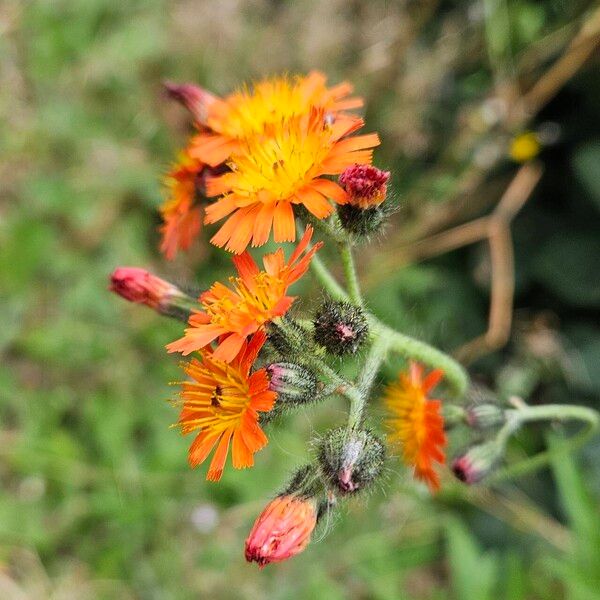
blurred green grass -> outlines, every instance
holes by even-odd
[[[598,517],[600,477],[598,445],[588,448],[584,464],[565,459],[548,472],[501,493],[526,493],[534,502],[539,520],[525,522],[496,508],[481,510],[462,497],[433,499],[412,487],[398,464],[390,460],[385,487],[342,507],[334,525],[299,558],[261,572],[243,561],[243,540],[257,512],[306,456],[306,441],[342,417],[342,405],[316,408],[270,432],[271,442],[251,472],[227,472],[219,486],[205,483],[202,471],[189,471],[185,459],[188,442],[167,426],[175,419],[168,382],[180,378],[175,358],[165,355],[164,344],[178,336],[181,327],[123,302],[107,293],[107,276],[118,264],[144,266],[179,282],[206,285],[228,269],[226,259],[203,243],[189,256],[167,265],[157,253],[158,178],[187,133],[186,114],[160,96],[161,79],[195,80],[223,94],[245,79],[281,71],[324,69],[334,82],[348,76],[367,98],[369,129],[380,129],[384,142],[377,162],[392,169],[401,200],[417,187],[441,205],[468,158],[443,146],[460,134],[461,110],[485,97],[493,80],[512,68],[517,58],[555,32],[570,32],[592,2],[506,2],[486,20],[483,4],[447,2],[333,2],[110,0],[4,0],[0,9],[0,302],[4,315],[0,336],[0,598],[373,598],[377,599],[598,598],[588,574],[600,572],[592,524]],[[558,354],[539,357],[518,336],[507,350],[478,363],[475,372],[506,390],[532,388],[535,401],[586,401],[598,405],[600,332],[596,319],[599,304],[597,272],[599,108],[600,84],[590,66],[538,118],[560,122],[562,142],[546,151],[547,174],[533,202],[515,224],[519,309],[533,316],[548,308],[560,324]],[[485,329],[487,288],[477,276],[487,263],[477,247],[397,272],[369,302],[403,329],[451,348]],[[537,432],[520,437],[514,453],[538,450],[544,442]],[[555,527],[567,544],[548,542]],[[388,234],[390,238],[409,215],[402,214]],[[376,242],[370,256],[386,251],[384,242]]]

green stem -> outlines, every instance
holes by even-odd
[[[347,284],[350,300],[357,306],[363,306],[363,302],[356,270],[350,243],[347,241],[339,245],[341,257]]]
[[[358,395],[351,400],[350,408],[348,418],[348,429],[354,429],[359,427],[363,419],[364,410],[368,401],[369,393],[373,383],[382,363],[385,359],[388,351],[388,347],[386,341],[381,337],[377,337],[372,344],[359,376],[357,384]]]
[[[444,371],[445,379],[456,396],[462,395],[466,392],[469,380],[466,372],[463,367],[449,356],[433,347],[421,341],[400,333],[385,325],[375,318],[371,316],[371,330],[385,339],[390,350],[408,358],[415,359],[433,368],[438,368]]]
[[[311,261],[310,268],[318,280],[323,286],[330,296],[334,299],[342,301],[348,301],[349,299],[348,295],[321,260],[319,256],[315,255]]]

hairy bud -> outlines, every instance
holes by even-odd
[[[185,321],[189,318],[191,307],[194,301],[176,286],[164,280],[141,268],[129,267],[119,267],[111,274],[109,290],[131,302],[148,306],[158,313]]]
[[[336,355],[355,354],[368,335],[368,325],[365,314],[359,307],[347,302],[327,300],[316,314],[314,322],[314,338],[316,342],[326,348],[329,353]]]
[[[494,440],[473,446],[464,453],[453,460],[451,467],[454,474],[461,481],[467,484],[473,484],[478,482],[491,472],[500,460],[501,454],[501,450],[498,443]]]
[[[285,324],[285,333],[281,325],[276,322],[270,322],[267,327],[268,340],[278,353],[283,357],[297,356],[306,351],[306,331],[297,323],[293,320],[286,317],[281,317]]]
[[[303,498],[292,494],[278,496],[269,503],[257,519],[245,543],[245,557],[248,562],[256,561],[261,569],[270,563],[283,561],[303,551],[309,542],[317,521],[317,509],[315,500],[311,498]]]
[[[354,235],[360,237],[365,237],[378,232],[391,211],[386,210],[387,202],[384,205],[363,209],[351,204],[339,205],[337,210],[341,225],[345,230]]]
[[[325,479],[342,494],[352,493],[363,489],[373,482],[381,473],[385,459],[385,447],[378,437],[368,430],[350,431],[344,428],[338,428],[328,432],[320,444],[319,453],[319,459]]]
[[[317,379],[313,372],[301,365],[289,362],[279,362],[268,365],[266,369],[270,379],[269,388],[273,391],[277,392],[278,397],[276,402],[290,404],[304,404],[311,401],[316,397],[317,389]]]

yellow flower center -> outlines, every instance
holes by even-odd
[[[229,278],[235,291],[235,295],[229,294],[203,302],[203,306],[206,312],[210,317],[211,323],[221,326],[230,331],[240,332],[250,323],[255,323],[260,326],[272,318],[271,311],[285,293],[285,285],[282,278],[273,276],[265,272],[260,272],[253,279],[252,289],[240,278]]]
[[[181,424],[183,434],[198,429],[210,429],[216,434],[229,429],[239,421],[250,402],[249,386],[247,381],[234,367],[204,355],[204,361],[201,365],[197,363],[194,372],[194,377],[197,382],[187,384],[188,388],[184,393],[185,399],[185,408],[197,411],[199,416],[195,418],[186,418]]]
[[[283,123],[274,124],[269,136],[250,139],[245,142],[243,153],[233,156],[229,165],[235,175],[233,179],[232,192],[238,196],[251,198],[255,201],[268,202],[287,199],[293,201],[294,194],[313,179],[321,174],[321,165],[333,146],[331,130],[318,115],[317,118],[304,118],[294,119],[283,127]]]

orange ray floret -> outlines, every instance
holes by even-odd
[[[265,446],[268,440],[258,422],[260,412],[267,412],[271,410],[278,394],[269,390],[269,379],[264,367],[250,374],[250,369],[266,339],[265,332],[259,332],[248,342],[244,341],[237,356],[229,364],[217,359],[210,350],[203,350],[200,354],[200,359],[193,359],[184,366],[185,373],[193,380],[181,383],[182,389],[180,393],[182,408],[178,424],[183,434],[200,430],[189,449],[188,459],[191,467],[195,467],[203,463],[216,446],[207,474],[207,481],[217,481],[221,478],[230,445],[232,450],[232,463],[234,468],[241,469],[253,466],[255,453]]]
[[[304,77],[298,76],[293,78],[283,77],[264,80],[255,84],[252,90],[244,89],[223,99],[210,96],[210,102],[203,102],[205,117],[198,124],[207,129],[194,138],[192,154],[195,158],[214,166],[226,161],[232,154],[240,150],[240,144],[246,139],[264,134],[268,128],[294,117],[309,114],[314,107],[322,109],[325,117],[330,121],[351,121],[358,119],[345,111],[361,107],[363,103],[361,98],[348,96],[352,93],[352,87],[347,81],[331,88],[327,88],[325,75],[314,70]]]
[[[165,176],[165,185],[168,191],[167,199],[160,209],[163,222],[160,228],[161,238],[160,250],[168,260],[172,260],[179,250],[188,250],[193,241],[197,237],[202,225],[202,213],[200,208],[195,202],[197,181],[203,170],[205,165],[199,161],[190,157],[187,152],[183,152],[179,160]]]
[[[387,421],[389,429],[388,438],[391,444],[400,446],[404,463],[414,468],[415,477],[427,483],[432,491],[437,491],[440,486],[439,474],[434,470],[434,463],[445,464],[445,455],[443,449],[448,442],[444,431],[444,421],[440,411],[441,401],[428,398],[428,394],[437,384],[443,376],[443,370],[433,370],[423,378],[423,366],[411,361],[408,373],[400,373],[398,381],[388,386],[386,390],[384,400],[390,415]]]
[[[224,195],[207,208],[205,222],[212,224],[228,216],[224,224],[211,240],[213,244],[238,254],[244,251],[248,245],[259,246],[266,243],[273,229],[275,242],[295,241],[295,233],[293,205],[302,205],[318,219],[327,218],[334,210],[329,198],[338,204],[346,204],[349,195],[338,184],[322,176],[338,174],[353,164],[369,164],[372,159],[372,148],[380,143],[377,134],[344,137],[362,126],[362,121],[325,123],[323,109],[314,109],[309,114],[272,125],[269,137],[248,139],[244,142],[240,151],[232,156],[228,164],[232,171],[207,181],[207,196]]]
[[[230,279],[231,288],[217,282],[199,297],[202,309],[194,312],[189,320],[190,327],[185,330],[185,336],[167,346],[168,352],[180,352],[185,355],[208,346],[214,341],[218,340],[218,345],[213,354],[214,358],[226,362],[231,362],[235,358],[247,337],[263,329],[267,323],[277,317],[284,315],[293,303],[294,297],[286,295],[289,287],[304,275],[315,252],[321,247],[322,243],[317,243],[305,253],[310,242],[313,231],[311,227],[307,227],[305,234],[286,263],[282,248],[263,257],[264,270],[260,270],[248,252],[233,258],[239,276]]]

